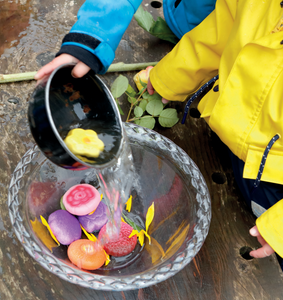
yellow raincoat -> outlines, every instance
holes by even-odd
[[[219,86],[219,91],[210,90],[200,102],[198,108],[209,125],[236,156],[245,162],[243,178],[255,179],[257,175],[264,150],[271,139],[275,134],[279,134],[280,138],[273,146],[268,155],[261,180],[279,184],[283,184],[283,29],[283,8],[280,0],[217,0],[215,9],[201,24],[185,35],[170,53],[162,59],[160,63],[151,70],[150,77],[153,86],[165,99],[183,101],[214,76],[219,74],[219,81],[214,84]],[[257,219],[257,226],[262,236],[279,255],[283,257],[283,200],[281,200]]]

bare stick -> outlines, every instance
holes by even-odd
[[[111,64],[107,72],[123,72],[128,71],[141,70],[149,66],[154,66],[158,63],[156,62],[140,63],[126,64],[122,62],[119,63]],[[34,77],[37,72],[24,72],[26,73],[6,74],[0,74],[0,83],[4,83],[20,81],[34,80]]]

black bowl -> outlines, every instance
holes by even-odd
[[[94,167],[99,168],[106,167],[117,155],[121,148],[123,137],[122,123],[118,109],[114,98],[102,80],[91,71],[81,78],[73,78],[71,72],[74,65],[67,64],[59,67],[53,71],[51,75],[41,80],[38,84],[30,98],[28,110],[28,118],[31,132],[37,144],[46,157],[58,166],[69,169],[78,170],[88,167]],[[94,130],[105,144],[105,148],[98,158],[88,157],[78,157],[71,152],[63,141],[70,130],[75,128],[90,129]]]

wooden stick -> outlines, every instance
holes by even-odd
[[[19,81],[29,80],[33,80],[36,73],[37,72],[24,72],[26,73],[9,74],[0,74],[0,83],[5,83]]]
[[[118,62],[120,63],[111,64],[107,72],[123,72],[128,71],[141,70],[149,66],[154,66],[158,63],[156,62],[140,63],[126,64],[122,62]],[[37,72],[35,70],[34,72],[30,72],[11,74],[0,74],[0,83],[4,83],[20,81],[34,80],[34,77]]]
[[[118,72],[129,71],[140,70],[144,69],[149,66],[155,66],[158,62],[139,63],[128,64],[122,63],[124,62],[120,62],[118,63],[112,64],[107,71],[108,72]]]

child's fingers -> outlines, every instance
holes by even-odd
[[[77,63],[78,61],[79,60],[70,55],[66,54],[63,54],[55,58],[49,63],[44,66],[38,71],[34,77],[35,80],[38,80],[51,73],[58,67],[63,64],[70,63]]]
[[[251,256],[255,258],[263,258],[269,256],[273,253],[274,253],[274,251],[267,243],[260,248],[256,250],[254,250],[249,253],[250,255]]]
[[[154,89],[151,83],[150,79],[148,79],[147,88],[148,93],[151,95],[153,94],[155,90]]]
[[[75,78],[80,78],[85,75],[85,74],[89,72],[90,68],[91,67],[89,67],[85,64],[81,62],[78,62],[76,66],[73,68],[72,72],[72,76]]]
[[[150,95],[154,94],[155,90],[152,85],[149,77],[147,85],[147,90]],[[162,98],[162,103],[164,104],[166,104],[170,101],[164,98]]]
[[[249,231],[252,236],[256,237],[259,242],[262,246],[262,247],[256,250],[254,250],[249,253],[250,255],[251,256],[257,258],[261,258],[269,256],[273,253],[274,253],[274,250],[267,243],[263,238],[257,228],[257,226],[253,226]]]
[[[249,232],[252,236],[256,236],[255,237],[260,235],[259,230],[258,232],[257,226],[252,227],[249,231]]]
[[[249,232],[252,236],[257,237],[258,242],[262,245],[262,246],[266,244],[266,242],[263,238],[259,232],[257,228],[257,226],[255,226],[251,228]]]

